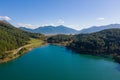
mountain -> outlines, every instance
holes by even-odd
[[[120,24],[109,24],[111,25],[99,26],[95,26],[85,29],[80,30],[79,33],[88,33],[97,32],[105,29],[116,28],[120,28]]]
[[[19,29],[29,32],[33,32],[33,29],[31,29],[24,27],[20,27]]]
[[[100,31],[105,29],[116,28],[120,28],[120,24],[112,24],[108,25],[100,26],[95,26],[85,29],[81,29],[83,30],[78,31],[74,29],[72,29],[62,25],[58,26],[54,27],[56,26],[48,26],[40,27],[35,29],[31,29],[23,27],[20,27],[20,29],[28,32],[39,33],[48,34],[46,35],[50,35],[54,34],[52,35],[59,34],[74,34],[87,33],[91,33]]]
[[[37,28],[32,30],[33,29],[29,29],[24,27],[21,27],[19,28],[25,31],[37,33],[41,33],[49,35],[60,34],[74,34],[78,32],[78,31],[64,26],[62,25],[58,26],[54,27],[56,26],[46,26]]]

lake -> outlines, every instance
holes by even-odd
[[[0,80],[120,80],[120,65],[116,63],[109,59],[87,55],[81,55],[66,49],[67,48],[59,46],[51,45],[48,45],[40,47],[34,49],[26,54],[16,59],[6,63],[0,64]]]

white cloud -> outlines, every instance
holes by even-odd
[[[20,27],[24,27],[28,28],[33,29],[40,27],[49,26],[58,26],[52,23],[48,24],[35,25],[30,24],[18,23],[17,26]]]
[[[0,19],[9,21],[10,19],[11,21],[11,18],[7,16],[0,16]]]
[[[58,25],[62,25],[66,22],[64,20],[60,19],[59,19],[57,23]]]
[[[43,26],[57,26],[53,23],[49,23],[51,24],[43,24],[39,25],[42,27]]]
[[[64,20],[60,19],[58,20],[53,23],[53,22],[45,24],[41,24],[40,26],[55,26],[64,25],[65,21],[64,23]]]
[[[36,26],[31,24],[27,24],[20,23],[16,24],[20,27],[24,27],[34,29],[38,27]]]
[[[102,21],[106,19],[102,17],[101,17],[96,19],[100,21]]]
[[[33,29],[44,26],[55,26],[64,25],[65,21],[64,23],[64,20],[60,19],[59,20],[53,23],[50,23],[37,25],[28,24],[20,23],[17,24],[18,27],[24,27]]]

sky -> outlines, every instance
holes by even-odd
[[[28,28],[36,28],[42,26],[53,25],[55,26],[60,25],[64,25],[71,28],[79,30],[85,28],[87,28],[93,26],[107,25],[110,24],[120,23],[120,0],[0,0],[0,19],[2,19],[6,20],[10,22],[14,25],[18,27],[19,26],[25,26]]]

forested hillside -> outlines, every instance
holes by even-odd
[[[78,52],[86,53],[95,54],[104,54],[102,53],[107,54],[113,54],[115,53],[120,54],[120,29],[106,29],[108,30],[104,30],[99,32],[88,34],[79,35],[75,35],[76,39],[72,40],[74,41],[67,46],[77,51]]]
[[[60,34],[59,35],[55,35],[50,37],[47,39],[48,43],[59,43],[72,40],[72,35],[68,35]]]
[[[112,55],[118,63],[119,61],[120,63],[120,29],[116,28],[112,29],[107,29],[102,31],[89,34],[84,34],[74,35],[70,38],[69,36],[65,37],[68,38],[68,39],[65,39],[69,41],[69,37],[71,40],[72,38],[72,42],[70,42],[67,46],[66,44],[67,48],[72,49],[72,50],[77,52],[81,54],[85,54],[100,55]],[[48,41],[52,43],[53,43],[53,40],[50,39],[54,38],[55,39],[54,42],[56,42],[57,38],[51,37],[52,38],[48,38]],[[61,40],[64,40],[65,38],[61,37]],[[60,40],[59,36],[58,39]]]
[[[15,49],[24,45],[27,44],[31,37],[36,38],[38,38],[42,35],[40,34],[35,34],[26,32],[19,29],[15,27],[9,23],[5,21],[0,21],[0,57],[1,59],[4,55],[5,57],[5,52],[11,50]]]

